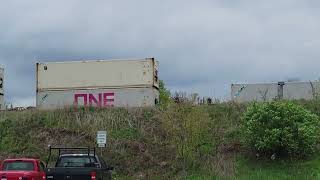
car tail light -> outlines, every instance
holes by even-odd
[[[96,178],[96,172],[92,172],[91,175],[91,180],[95,180]]]
[[[42,180],[46,180],[46,175],[43,171],[43,173],[41,173]]]

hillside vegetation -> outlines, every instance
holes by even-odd
[[[285,159],[277,158],[271,161],[269,157],[258,157],[255,152],[243,146],[240,128],[243,115],[247,108],[246,104],[226,103],[220,103],[208,106],[193,106],[187,103],[179,104],[172,103],[167,107],[128,109],[119,108],[101,109],[92,108],[75,110],[71,109],[51,111],[42,111],[32,110],[20,112],[0,112],[0,159],[10,157],[37,156],[46,161],[48,145],[57,146],[95,146],[96,130],[108,130],[108,147],[103,151],[103,155],[107,162],[115,167],[114,175],[115,179],[271,179],[320,179],[320,156],[313,154],[302,159]],[[299,104],[317,115],[320,115],[320,101],[300,101],[295,103]]]

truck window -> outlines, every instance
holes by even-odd
[[[34,170],[34,166],[33,162],[24,162],[20,161],[22,162],[5,162],[3,166],[3,170],[6,171],[32,171]]]
[[[104,159],[101,158],[100,160],[99,158],[101,165],[102,168],[106,168],[107,166],[106,161],[105,163]]]
[[[40,171],[43,172],[45,171],[45,166],[43,162],[39,162]]]
[[[88,156],[69,156],[67,157],[61,157],[57,165],[57,167],[85,167],[87,163],[88,165],[90,162],[90,160]],[[96,159],[93,157],[89,157],[91,158],[91,163],[96,163]]]

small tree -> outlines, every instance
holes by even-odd
[[[314,152],[319,138],[319,131],[320,125],[318,116],[295,104],[290,102],[267,102],[263,103],[253,103],[248,109],[243,118],[243,127],[244,141],[246,145],[261,153],[270,154],[276,153],[278,155],[300,155],[304,156]]]
[[[171,99],[170,97],[171,95],[170,91],[167,88],[166,90],[165,84],[163,80],[160,80],[159,87],[159,96],[160,104],[161,106],[165,106],[165,107],[170,103]]]

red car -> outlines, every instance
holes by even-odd
[[[44,163],[37,159],[9,159],[2,161],[2,162],[0,166],[0,180],[46,180],[45,167]]]

